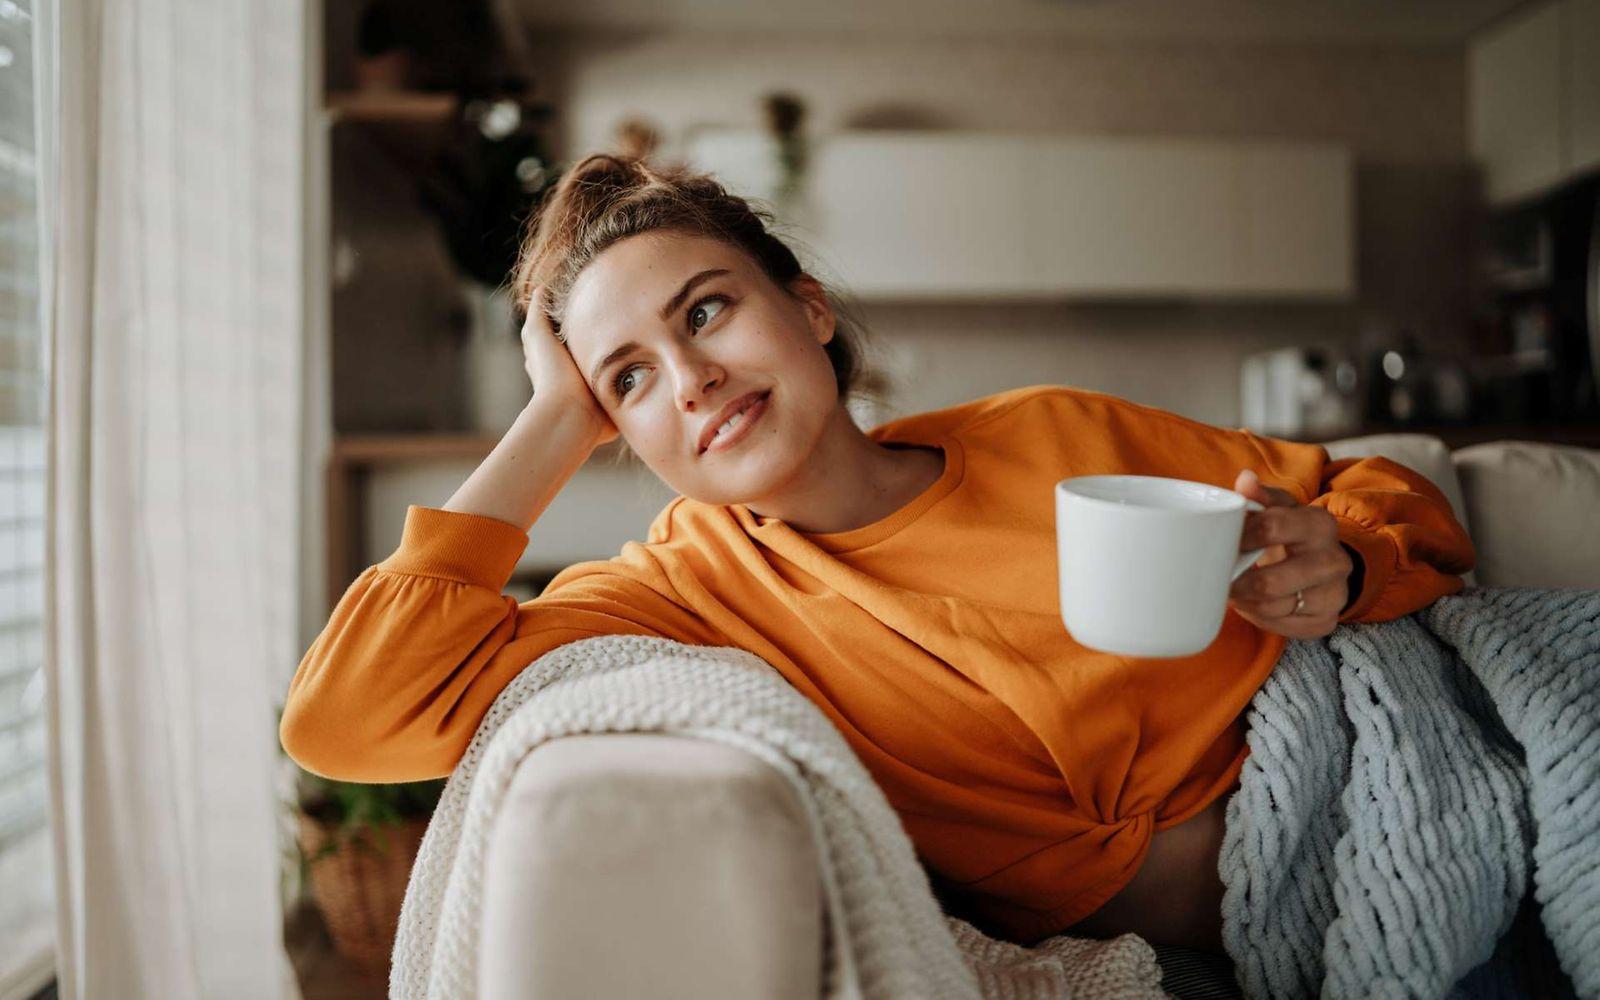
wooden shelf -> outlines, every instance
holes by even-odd
[[[499,442],[501,436],[466,432],[412,432],[387,434],[348,434],[335,436],[330,462],[348,466],[353,465],[370,466],[435,461],[462,460],[480,460],[488,455]],[[620,438],[594,449],[585,465],[610,463],[616,460],[622,448]]]
[[[426,124],[445,124],[455,112],[457,97],[452,93],[409,91],[346,91],[329,93],[325,107],[330,121]]]

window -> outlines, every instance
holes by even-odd
[[[0,1000],[29,996],[47,983],[53,971],[52,865],[44,753],[43,642],[46,377],[39,300],[39,239],[33,69],[33,0],[0,0]]]

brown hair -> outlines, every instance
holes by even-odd
[[[794,296],[790,282],[805,272],[791,248],[771,231],[777,227],[772,212],[727,191],[715,177],[680,166],[654,164],[641,159],[598,152],[583,159],[564,175],[528,222],[512,278],[512,298],[520,314],[525,315],[535,288],[546,286],[555,316],[563,313],[568,295],[580,272],[604,250],[624,238],[648,232],[674,232],[717,238],[746,253],[777,287]],[[876,395],[882,391],[881,381],[865,367],[863,327],[847,313],[835,292],[823,284],[837,321],[834,336],[823,346],[833,367],[841,401],[851,394]]]

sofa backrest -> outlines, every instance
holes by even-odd
[[[1472,524],[1471,531],[1478,554],[1477,572],[1486,585],[1600,589],[1600,450],[1530,442],[1502,441],[1460,448],[1452,455]]]

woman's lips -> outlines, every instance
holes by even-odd
[[[770,398],[770,391],[762,394],[741,412],[740,420],[732,429],[712,439],[703,453],[720,452],[735,446],[746,437],[749,429],[767,410]]]

